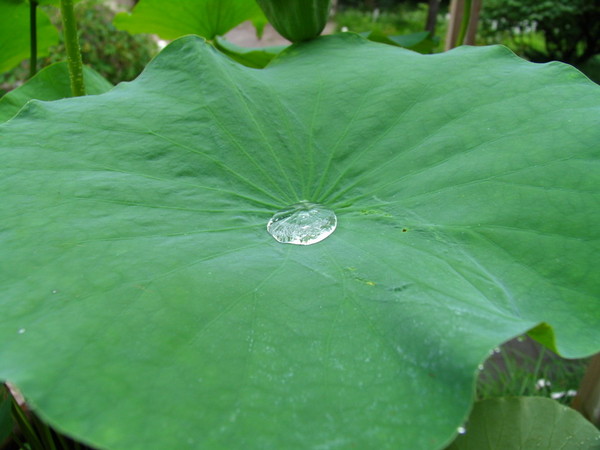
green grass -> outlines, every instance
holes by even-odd
[[[496,350],[486,362],[477,382],[476,392],[477,400],[509,396],[542,396],[552,398],[566,405],[570,404],[588,366],[589,359],[569,360],[560,357],[544,347],[539,346],[539,355],[531,356],[518,348],[514,345],[505,345]]]
[[[22,450],[93,450],[92,448],[75,441],[51,428],[33,413],[19,404],[8,388],[0,383],[0,449],[7,450],[17,449]]]
[[[341,9],[337,12],[334,18],[336,25],[336,31],[346,30],[358,33],[369,31],[373,31],[390,36],[410,34],[423,31],[425,26],[428,10],[426,4],[419,4],[416,8],[409,5],[400,5],[395,8],[387,10],[382,10],[378,13],[371,11],[351,8]],[[442,38],[439,45],[435,50],[436,52],[443,51],[443,38],[445,35],[447,27],[447,22],[443,14],[439,14],[437,24],[436,35]]]

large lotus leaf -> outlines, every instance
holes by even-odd
[[[154,33],[165,39],[173,39],[188,34],[195,34],[212,39],[225,33],[244,21],[251,20],[256,24],[260,33],[266,22],[263,14],[255,0],[179,0],[175,2],[166,2],[162,0],[141,0],[135,7],[132,13],[120,13],[115,16],[114,25],[118,28],[133,33]]]
[[[69,77],[68,67],[66,62],[59,62],[44,68],[24,84],[8,93],[0,98],[0,122],[6,121],[16,114],[22,106],[32,99],[47,100],[56,100],[72,96]],[[112,88],[112,84],[105,79],[96,71],[84,65],[83,70],[84,82],[87,94],[92,95],[103,93]]]
[[[503,47],[463,48],[428,57],[347,34],[322,38],[287,49],[262,71],[238,65],[195,36],[177,40],[157,57],[135,82],[120,85],[105,94],[46,103],[31,101],[18,116],[0,127],[0,287],[0,377],[19,385],[31,405],[55,426],[105,448],[437,448],[449,443],[470,410],[477,367],[494,346],[543,322],[555,336],[558,350],[568,357],[586,356],[600,349],[600,280],[595,274],[598,253],[600,89],[571,67],[560,64],[536,65],[522,61]],[[337,229],[323,241],[307,246],[278,243],[265,229],[273,213],[302,200],[318,203],[337,213]]]
[[[24,1],[14,0],[0,0],[0,73],[9,70],[30,56],[30,8],[28,3]],[[58,32],[52,24],[46,14],[42,10],[38,9],[37,14],[37,34],[38,56],[43,56],[48,54],[48,48],[58,42]]]
[[[448,450],[476,450],[485,449],[494,450],[517,449],[554,449],[569,450],[596,449],[600,448],[600,431],[578,412],[551,399],[539,397],[516,397],[483,400],[475,404],[464,434],[460,435]]]

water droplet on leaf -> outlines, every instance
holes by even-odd
[[[466,428],[461,426],[457,428],[458,433],[461,434],[465,434],[466,432]]]
[[[21,328],[18,330],[18,334],[22,334],[25,333],[26,329],[25,328]]]
[[[279,211],[270,219],[267,225],[267,231],[279,242],[300,245],[309,245],[317,243],[323,240],[332,234],[336,228],[337,224],[337,217],[333,211],[317,204],[312,203],[305,201],[301,202]]]

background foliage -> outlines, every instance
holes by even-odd
[[[543,39],[542,45],[522,45],[520,49],[525,57],[535,62],[543,62],[558,60],[574,65],[581,65],[600,52],[600,2],[593,0],[485,0],[482,18],[484,35],[493,36],[496,41],[507,36],[517,41],[518,36],[536,32],[540,33]]]
[[[134,79],[158,51],[158,47],[155,40],[148,35],[138,34],[133,35],[121,30],[116,29],[112,22],[116,12],[102,0],[82,0],[76,4],[75,8],[83,61],[113,84]],[[19,67],[0,75],[0,89],[5,92],[18,86],[26,80],[29,72],[29,63],[26,59]],[[42,68],[54,63],[65,60],[64,35],[60,33],[59,44],[46,49],[48,56],[42,57],[38,60],[38,67]],[[55,6],[45,6],[40,8],[40,14],[47,14],[56,28],[62,29],[59,11]]]
[[[21,61],[29,56],[30,52],[29,7],[28,3],[24,0],[0,0],[0,74],[14,67]],[[41,12],[38,17],[36,30],[37,29],[39,52],[40,55],[48,54],[48,47],[56,43],[58,39],[58,34],[45,13]]]

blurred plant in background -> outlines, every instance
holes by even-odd
[[[540,33],[542,47],[539,42],[521,46],[522,55],[534,62],[561,61],[574,65],[582,64],[600,52],[600,3],[596,0],[571,0],[567,2],[560,0],[487,0],[483,10],[481,31],[484,36],[491,37],[496,41],[508,38],[517,42],[529,34]]]
[[[410,1],[406,2],[394,1],[381,2],[355,1],[338,2],[338,8],[334,18],[336,25],[336,31],[349,31],[358,33],[371,32],[380,35],[392,36],[405,35],[422,32],[424,31],[428,15],[428,7],[427,2],[418,2]],[[447,23],[445,16],[448,11],[447,2],[443,2],[438,15],[436,35],[445,36]],[[437,39],[432,51],[437,52],[443,51],[443,40]],[[375,5],[373,9],[368,8],[369,3]]]
[[[600,2],[596,0],[572,0],[568,2],[557,0],[486,0],[482,11],[477,42],[482,45],[503,44],[519,55],[534,62],[561,61],[574,65],[595,81],[600,83]],[[112,23],[115,12],[109,5],[121,3],[98,0],[82,0],[76,7],[84,63],[95,69],[113,84],[135,78],[158,50],[155,40],[147,35],[131,34],[116,29]],[[372,32],[382,42],[382,36],[402,36],[423,32],[432,1],[420,0],[338,0],[334,19],[336,31],[345,30],[360,33]],[[448,25],[448,11],[450,0],[440,0],[437,18],[436,37],[432,36],[426,50],[415,49],[426,53],[443,51],[446,32]],[[24,61],[19,67],[0,75],[0,95],[22,84],[28,77],[28,62]],[[37,61],[40,68],[64,59],[64,44],[61,37],[61,42],[50,50],[50,55]],[[57,27],[61,28],[58,10],[52,7],[44,7]]]
[[[77,4],[76,11],[79,27],[83,61],[101,74],[113,84],[134,79],[158,51],[158,47],[155,41],[148,35],[133,35],[116,29],[112,24],[115,12],[100,0],[88,0]],[[60,47],[62,42],[53,54],[64,55],[64,49]],[[48,57],[47,63],[57,62],[58,58],[53,61]]]
[[[346,8],[340,7],[335,17],[336,26],[338,30],[345,28],[353,32],[376,31],[387,34],[405,34],[423,31],[427,16],[427,6],[423,3],[414,5],[408,4],[401,4],[389,9],[377,9],[372,10],[353,8]]]
[[[560,0],[484,0],[480,21],[477,42],[481,45],[504,44],[519,55],[533,62],[561,61],[576,66],[595,82],[600,82],[600,0],[571,0],[567,2]],[[424,30],[430,1],[404,0],[339,0],[335,19],[337,31],[346,30],[360,33],[370,31],[386,35],[400,35],[418,32]],[[437,18],[437,36],[442,38],[432,51],[436,52],[444,51],[444,39],[448,25],[447,14],[450,0],[442,0]]]
[[[520,336],[496,349],[481,368],[476,387],[476,396],[478,400],[514,396],[537,396],[551,398],[567,406],[571,404],[590,361],[589,358],[569,360],[561,357],[526,336]]]
[[[480,30],[481,38],[484,44],[504,43],[521,56],[534,62],[561,61],[576,66],[597,82],[600,81],[600,12],[600,3],[596,0],[571,0],[567,2],[560,0],[486,0],[482,14]]]
[[[81,45],[83,62],[93,68],[113,84],[134,79],[158,51],[158,47],[154,39],[148,35],[132,35],[124,31],[117,30],[112,23],[115,12],[104,0],[83,0],[74,7],[79,28],[79,37]],[[0,95],[22,84],[29,77],[29,61],[24,61],[21,65],[10,71],[0,75]],[[59,44],[51,48],[48,56],[38,60],[38,65],[40,69],[53,63],[65,60],[64,38],[61,32]],[[44,7],[56,27],[61,29],[60,13],[56,7]]]

